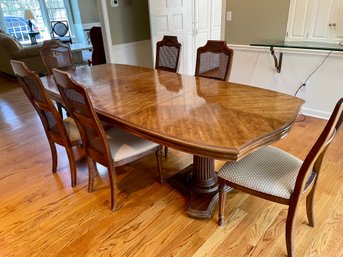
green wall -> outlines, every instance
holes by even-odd
[[[149,19],[148,0],[121,0],[118,7],[111,7],[110,2],[107,2],[108,8],[108,14],[110,26],[112,41],[112,45],[122,44],[144,40],[150,39],[150,26]]]
[[[78,0],[78,2],[82,23],[95,23],[100,22],[98,12],[96,0]]]
[[[267,40],[284,40],[286,31],[288,15],[290,0],[226,0],[227,4],[226,7],[227,11],[232,11],[232,21],[226,21],[225,32],[225,38],[228,43],[235,44],[249,44]]]

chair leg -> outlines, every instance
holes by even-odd
[[[315,222],[314,221],[314,207],[313,209],[314,203],[314,196],[316,185],[317,180],[313,183],[315,183],[306,198],[306,209],[308,221],[310,226],[313,227],[314,227]]]
[[[77,179],[76,164],[74,154],[72,148],[73,147],[65,147],[66,149],[67,154],[69,162],[71,177],[71,186],[74,187],[76,186]]]
[[[116,175],[115,168],[113,167],[108,167],[108,171],[110,183],[111,195],[111,209],[112,211],[116,211],[117,207],[117,188]]]
[[[225,221],[224,220],[224,214],[226,198],[226,192],[224,191],[225,183],[223,180],[219,179],[219,207],[218,220],[218,224],[219,226],[223,226]]]
[[[294,257],[294,235],[293,230],[294,220],[296,212],[296,207],[295,207],[292,205],[290,205],[289,208],[286,221],[286,242],[288,257]]]
[[[167,146],[164,147],[165,154],[165,158],[168,158],[168,150],[169,150]]]
[[[160,183],[163,184],[165,179],[164,176],[162,160],[162,148],[163,147],[159,146],[156,151],[155,154],[156,156],[157,164],[159,172],[160,179]]]
[[[49,139],[48,140],[50,146],[52,157],[52,172],[55,173],[56,173],[57,169],[57,153],[55,143]]]
[[[98,173],[97,170],[96,163],[92,158],[88,157],[87,156],[88,168],[88,192],[90,192],[94,191],[94,185],[95,177],[96,177]]]

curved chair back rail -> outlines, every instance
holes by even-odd
[[[227,46],[226,41],[212,40],[208,40],[205,46],[197,48],[197,52],[196,63],[195,76],[205,77],[215,79],[226,81],[229,77],[231,70],[232,63],[233,57],[233,50]]]
[[[218,174],[220,197],[220,207],[218,224],[223,226],[224,222],[225,194],[225,185],[250,194],[279,203],[289,205],[286,223],[286,242],[288,257],[294,257],[293,230],[294,220],[297,208],[302,198],[306,197],[306,206],[307,216],[310,226],[314,226],[314,213],[313,209],[314,195],[324,156],[326,151],[336,134],[341,125],[343,118],[343,97],[337,103],[330,118],[323,131],[303,162],[297,158],[290,154],[274,147],[270,146],[261,148],[237,162],[226,163],[220,170]]]
[[[49,142],[50,147],[52,154],[52,169],[55,173],[57,169],[57,155],[55,143],[65,147],[68,156],[71,175],[71,182],[72,186],[76,186],[76,166],[72,146],[80,144],[80,135],[74,122],[71,118],[64,119],[63,121],[49,97],[37,74],[28,69],[28,67],[22,62],[11,60],[11,64],[19,83],[35,109],[40,118]]]

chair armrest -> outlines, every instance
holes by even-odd
[[[35,57],[40,55],[39,50],[41,46],[42,45],[32,45],[34,46],[24,47],[20,49],[14,54],[14,58],[17,59],[21,59],[26,58]]]

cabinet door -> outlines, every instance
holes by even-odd
[[[311,13],[312,1],[308,0],[291,0],[290,5],[288,21],[287,28],[286,40],[293,41],[301,41],[306,40],[308,36],[309,22],[309,17],[311,17]]]
[[[312,13],[312,17],[310,21],[310,26],[308,40],[311,41],[322,41],[326,42],[331,41],[332,23],[332,18],[333,4],[333,0],[313,0]]]
[[[333,12],[332,17],[330,22],[331,24],[330,28],[332,36],[331,39],[331,41],[335,42],[339,42],[343,41],[343,0],[334,0],[333,5]]]

